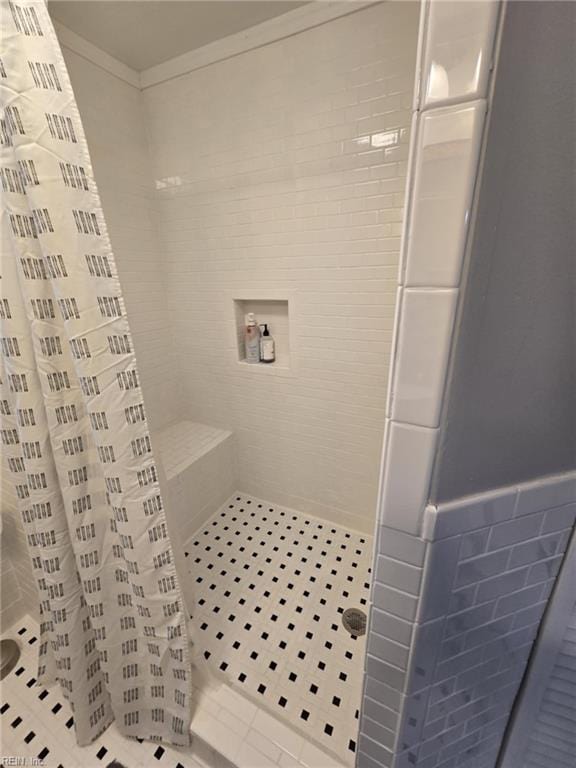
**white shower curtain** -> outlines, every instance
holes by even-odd
[[[0,0],[2,45],[0,64],[2,171],[2,292],[0,303],[2,359],[0,404],[2,448],[14,481],[40,594],[41,634],[38,679],[42,684],[56,678],[72,707],[78,744],[89,744],[114,718],[125,735],[185,745],[189,743],[191,688],[185,608],[178,583],[146,421],[141,389],[125,307],[79,115],[59,46],[43,1],[11,2]]]

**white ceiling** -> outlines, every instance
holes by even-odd
[[[140,71],[229,35],[236,33],[305,4],[302,0],[68,0],[50,0],[49,7],[52,18],[135,70]]]

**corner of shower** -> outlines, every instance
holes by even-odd
[[[63,490],[62,511],[86,596],[81,624],[85,648],[103,661],[86,692],[65,678],[62,687],[74,711],[57,727],[79,728],[84,693],[88,693],[84,739],[99,761],[114,750],[120,764],[147,763],[144,739],[151,740],[154,758],[197,758],[215,766],[347,766],[356,764],[364,678],[379,474],[402,222],[419,5],[411,3],[373,5],[302,24],[297,31],[184,70],[130,71],[57,24],[64,60],[61,68],[29,66],[35,89],[60,95],[68,74],[78,102],[45,115],[46,137],[68,198],[75,245],[58,261],[54,242],[39,240],[37,262],[21,262],[36,321],[50,321],[56,306],[71,377],[54,375],[41,385],[55,397],[44,441],[54,447],[55,484]],[[33,551],[48,614],[69,619],[55,602],[61,588],[47,564]],[[20,227],[51,237],[53,222],[31,175],[34,212]],[[67,668],[66,636],[41,616],[41,648],[55,647],[57,670]],[[39,5],[39,13],[11,11],[25,38],[35,38],[49,16]],[[29,523],[34,548],[45,543],[44,501],[38,495]],[[34,338],[29,358],[53,366],[59,341]],[[266,345],[252,361],[246,341],[256,324]],[[35,609],[21,636],[36,643]],[[86,279],[71,297],[69,273]],[[52,689],[45,696],[60,719],[65,703],[52,701]],[[105,614],[109,596],[118,612],[114,623]],[[25,411],[25,393],[17,392],[15,414]],[[191,713],[192,747],[187,747],[186,713]],[[76,467],[83,452],[95,457],[91,465]],[[17,470],[21,456],[15,443],[10,467]],[[28,647],[21,668],[28,673],[33,653]],[[106,545],[95,553],[90,542],[99,537]],[[77,421],[83,425],[82,435],[68,434]],[[36,296],[38,274],[47,295]],[[72,761],[82,753],[66,742]],[[104,210],[95,205],[97,180]],[[82,148],[84,130],[92,158]],[[84,316],[96,327],[80,329]]]
[[[282,749],[277,740],[286,745],[287,754],[315,749],[325,756],[325,764],[354,764],[364,664],[366,616],[371,578],[372,537],[308,513],[263,500],[255,495],[220,487],[222,461],[229,462],[230,456],[223,454],[231,435],[209,426],[183,421],[162,430],[154,441],[181,591],[186,605],[194,686],[192,733],[229,760],[238,761],[238,753],[249,736],[261,750]],[[200,478],[204,478],[202,503],[192,500]],[[179,446],[179,455],[197,458],[174,464],[174,444]],[[236,489],[239,479],[236,474],[228,479]],[[223,722],[230,733],[223,741]]]

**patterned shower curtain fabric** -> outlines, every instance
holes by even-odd
[[[115,264],[94,179],[84,133],[62,55],[44,2],[0,2],[2,43],[0,59],[2,181],[2,292],[0,303],[2,357],[0,406],[2,447],[15,487],[40,596],[41,630],[38,681],[44,684],[57,679],[73,710],[77,740],[81,746],[91,742],[115,719],[124,735],[188,745],[191,714],[191,681],[185,607],[178,582],[152,451],[132,341]]]

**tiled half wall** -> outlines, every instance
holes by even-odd
[[[378,539],[358,761],[359,768],[494,768],[507,723],[542,618],[573,529],[576,516],[576,472],[426,508],[421,536],[411,535],[381,525]]]

